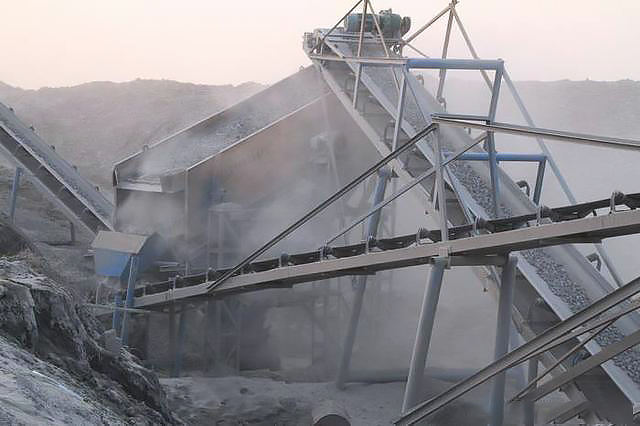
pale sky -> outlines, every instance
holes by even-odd
[[[215,84],[250,82],[272,83],[290,74],[308,62],[301,48],[301,35],[318,27],[330,27],[356,0],[253,0],[249,1],[191,0],[0,0],[2,19],[0,26],[0,81],[26,88],[73,85],[94,80],[126,81],[137,78],[172,79],[188,82]],[[457,7],[480,55],[485,58],[503,58],[513,78],[519,80],[591,79],[596,80],[640,79],[640,0],[462,0]],[[414,30],[448,4],[446,0],[371,0],[377,10],[392,6],[397,13],[412,16]],[[441,21],[416,41],[415,45],[431,56],[439,56],[446,20]],[[450,57],[468,57],[458,34],[454,34]]]

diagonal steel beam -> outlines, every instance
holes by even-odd
[[[596,317],[640,292],[640,277],[625,286],[618,289],[541,334],[478,372],[465,381],[459,383],[437,396],[414,407],[395,421],[396,425],[409,425],[414,424],[432,414],[445,405],[455,400],[493,377],[501,372],[518,364],[532,355],[536,350],[546,346],[580,326],[585,324]],[[640,331],[633,334],[633,341],[640,338]],[[628,339],[622,341],[627,343]]]

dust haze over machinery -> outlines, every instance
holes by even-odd
[[[360,1],[331,28],[304,33],[303,48],[313,65],[222,111],[117,163],[113,172],[115,203],[111,219],[93,227],[96,270],[107,290],[96,303],[114,307],[113,326],[123,341],[177,376],[183,371],[234,372],[244,368],[279,368],[301,354],[286,353],[289,345],[273,346],[272,335],[289,344],[310,336],[311,367],[324,379],[336,377],[337,393],[355,381],[408,380],[399,424],[414,424],[487,382],[491,397],[480,403],[493,424],[502,424],[505,415],[532,424],[533,402],[554,391],[563,402],[551,420],[581,417],[589,421],[630,422],[640,400],[640,355],[635,348],[639,318],[633,310],[592,327],[610,309],[628,307],[638,282],[624,283],[601,242],[604,238],[639,233],[638,195],[613,192],[610,198],[579,204],[545,140],[637,150],[638,141],[536,128],[501,59],[479,59],[453,2],[422,27],[390,10],[372,14],[371,1]],[[494,363],[476,373],[462,369],[424,369],[439,340],[430,345],[443,276],[464,277],[448,270],[463,270],[465,281],[479,276],[497,297]],[[23,129],[18,133],[9,126],[12,112],[3,110],[2,142],[8,154],[66,208],[70,217],[86,225],[97,192],[79,191],[78,176],[53,152],[33,149],[42,143]],[[479,72],[490,91],[487,110],[473,113],[448,110],[445,86],[447,75],[461,70]],[[448,22],[440,59],[426,58],[411,42],[440,18]],[[500,95],[510,90],[527,126],[502,123],[497,118]],[[534,384],[517,393],[505,385],[505,371],[526,361]],[[399,268],[431,264],[414,344],[407,337],[414,334],[415,315],[406,308],[419,292],[414,286],[424,283],[425,270]],[[462,33],[472,59],[451,59],[446,56],[453,26]],[[551,209],[542,205],[548,187],[560,188],[570,205]],[[426,375],[459,383],[437,395],[430,395],[423,384]],[[287,314],[269,323],[269,313],[284,307],[298,309],[295,322],[308,315],[308,325],[287,325]],[[505,135],[527,136],[537,152],[516,152]],[[535,181],[522,182],[513,164],[536,166]],[[424,88],[424,70],[438,72],[435,95]],[[536,386],[536,368],[552,369],[550,385]],[[393,333],[394,345],[384,345],[376,331]],[[595,388],[583,371],[596,371],[599,383]],[[392,363],[397,372],[383,371]]]

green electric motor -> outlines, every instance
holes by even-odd
[[[403,17],[392,12],[392,9],[382,11],[376,16],[378,20],[383,36],[387,39],[399,39],[408,32],[411,26],[411,21],[410,17]],[[362,20],[362,13],[356,13],[348,16],[345,20],[345,31],[349,33],[359,33]],[[377,29],[372,14],[367,14],[365,22],[365,32],[377,33]]]

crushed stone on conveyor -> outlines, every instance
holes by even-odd
[[[128,177],[127,180],[138,180],[143,179],[149,181],[158,180],[161,173],[170,169],[183,170],[219,152],[223,149],[247,137],[313,101],[329,89],[317,79],[313,79],[318,84],[295,84],[295,80],[291,83],[294,87],[289,88],[285,96],[270,96],[266,102],[260,102],[258,98],[249,98],[223,112],[220,116],[208,123],[198,124],[184,131],[161,143],[158,147],[140,154],[143,164],[141,175]],[[271,87],[264,90],[269,91]]]
[[[32,129],[26,129],[13,114],[8,108],[0,104],[0,119],[5,127],[11,131],[18,138],[20,143],[26,146],[33,151],[39,161],[44,163],[64,179],[61,183],[69,185],[81,199],[80,201],[86,205],[88,202],[93,210],[103,218],[107,218],[111,216],[112,212],[108,201],[94,189],[90,183],[82,178],[70,165],[66,164],[64,160],[60,158],[57,164],[48,160],[52,154],[45,151],[47,147],[43,141],[37,141],[38,137]],[[27,133],[32,131],[32,135]]]
[[[580,311],[593,303],[582,287],[570,277],[565,266],[553,259],[545,249],[533,249],[521,251],[522,255],[535,269],[537,273],[547,284],[552,293],[557,296],[566,303],[573,313]],[[476,202],[492,217],[496,217],[492,202],[492,193],[488,184],[468,165],[462,162],[454,162],[449,165],[450,171],[467,190]],[[392,71],[387,67],[364,67],[364,72],[373,79],[391,102],[396,106],[398,94],[396,83]],[[640,351],[632,348],[613,358],[615,365],[624,370],[636,384],[640,384]],[[427,122],[409,89],[407,93],[404,114],[404,119],[417,130],[426,127]],[[622,340],[625,336],[615,325],[611,325],[597,336],[594,340],[602,347]],[[367,54],[373,56],[384,56],[380,48],[367,47]],[[510,215],[510,209],[502,204],[500,207],[506,215]]]

